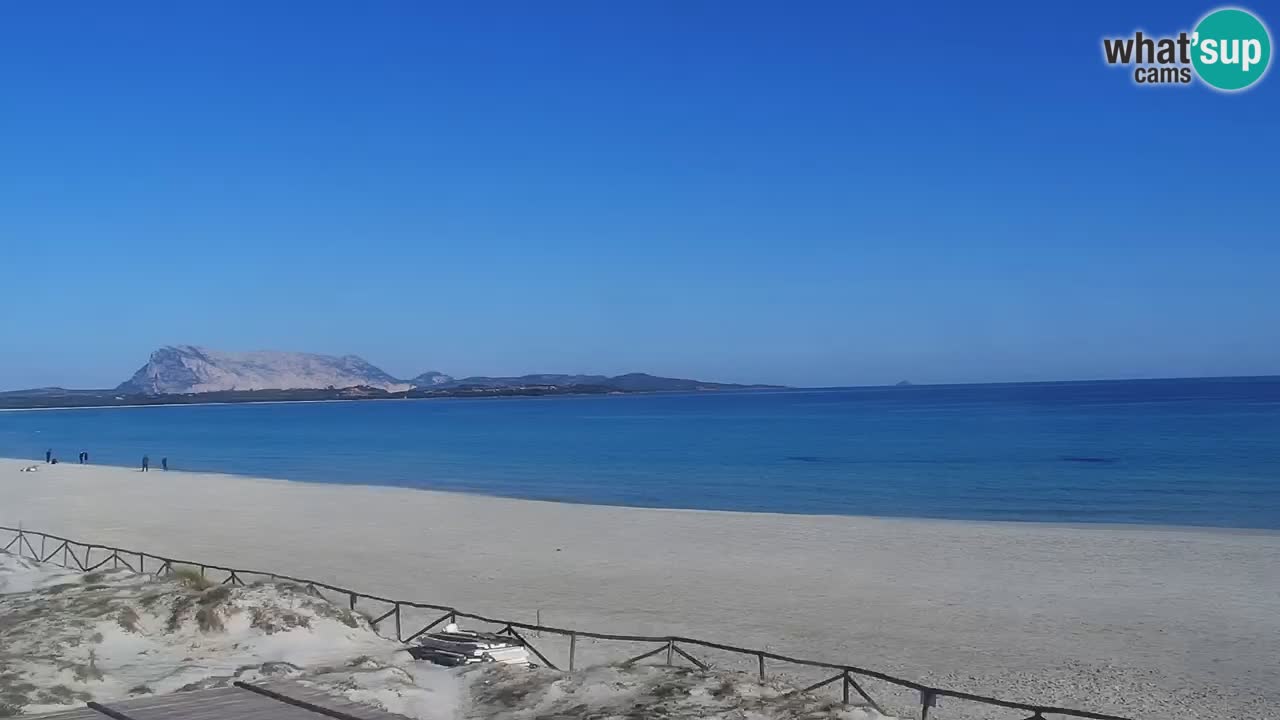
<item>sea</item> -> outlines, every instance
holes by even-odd
[[[642,394],[144,407],[0,412],[0,456],[42,460],[47,448],[65,463],[87,450],[92,463],[135,467],[148,454],[154,467],[165,457],[173,469],[239,474],[313,482],[396,486],[577,503],[713,510],[1069,523],[1112,523],[1280,529],[1280,377],[1265,377]]]

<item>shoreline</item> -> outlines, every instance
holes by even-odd
[[[22,412],[39,411],[154,408],[265,405],[370,402],[383,401],[427,401],[451,399],[537,399],[551,397],[586,397],[632,395],[647,395],[684,392],[676,391],[618,392],[560,392],[539,394],[535,393],[445,394],[420,397],[367,397],[304,399],[236,400],[189,402],[169,402],[60,406],[12,407],[0,408],[0,412]]]
[[[820,391],[820,389],[802,388],[744,388],[728,390],[670,390],[591,392],[517,393],[444,394],[420,397],[356,397],[348,398],[248,400],[192,402],[171,402],[61,406],[11,407],[0,407],[0,412],[17,412],[79,410],[93,410],[225,406],[249,406],[291,404],[349,403],[366,402],[395,401],[482,400],[536,400],[552,398],[623,397],[686,394],[692,395],[714,393],[748,392],[761,393],[787,391]]]
[[[297,400],[216,401],[192,403],[161,403],[109,405],[59,406],[50,406],[19,408],[0,408],[0,412],[24,412],[47,411],[76,410],[104,410],[125,409],[191,407],[224,406],[229,405],[265,405],[288,404],[343,403],[377,400],[383,400],[388,398],[361,398],[335,399]],[[433,400],[442,398],[396,398],[402,400]]]
[[[626,390],[604,386],[505,386],[426,390],[414,396],[410,390],[402,393],[368,393],[345,396],[341,393],[354,388],[338,390],[293,390],[219,391],[202,393],[150,396],[130,395],[131,402],[115,402],[117,398],[96,404],[82,405],[57,405],[39,404],[23,406],[0,406],[2,412],[41,410],[74,410],[188,406],[295,404],[330,402],[349,402],[395,400],[494,399],[621,396],[651,395],[780,392],[817,389],[774,386],[708,387],[689,389]],[[273,398],[258,399],[242,396],[247,393],[274,394]],[[0,392],[0,405],[10,396],[24,391]],[[310,396],[280,397],[291,393],[306,393]],[[184,401],[180,398],[194,398],[198,396],[207,399]],[[137,402],[150,397],[155,402]],[[241,397],[228,398],[239,393]],[[94,391],[74,391],[81,393]]]
[[[153,467],[149,473],[196,475],[263,482],[298,484],[310,486],[365,488],[373,490],[390,490],[460,498],[482,498],[502,501],[622,510],[634,510],[658,512],[698,513],[785,518],[818,518],[876,522],[898,522],[947,523],[1004,526],[1032,526],[1050,528],[1086,530],[1090,529],[1159,532],[1199,532],[1214,534],[1280,536],[1280,528],[1266,528],[1202,525],[1183,525],[1155,523],[1069,522],[938,517],[907,515],[881,515],[729,510],[724,509],[634,505],[616,505],[559,499],[547,499],[375,483],[347,483],[297,478],[265,476],[218,471],[176,469],[167,471]],[[98,468],[142,474],[136,466],[91,463],[84,466],[74,462],[59,462],[57,467]],[[0,457],[0,470],[6,462],[40,466],[42,470],[51,467],[39,459]],[[332,401],[305,401],[310,402],[336,402]]]
[[[1280,534],[1180,527],[1057,526],[1035,523],[630,508],[524,500],[386,486],[343,485],[177,471],[146,473],[115,467],[61,463],[30,474],[16,471],[32,461],[0,460],[0,524],[226,566],[279,571],[377,595],[458,607],[482,615],[621,634],[690,636],[817,660],[851,664],[976,694],[1145,718],[1262,716],[1280,700],[1272,679],[1280,674],[1280,599],[1273,559],[1280,554]]]

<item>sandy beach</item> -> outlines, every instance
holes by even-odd
[[[61,464],[21,473],[33,461],[0,460],[0,523],[168,555],[312,577],[372,593],[442,604],[518,620],[617,633],[678,634],[883,670],[939,686],[1143,718],[1267,717],[1280,712],[1280,601],[1280,533],[1179,528],[1136,528],[657,510],[559,504],[393,488],[313,484],[220,475]]]

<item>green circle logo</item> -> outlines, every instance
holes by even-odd
[[[1211,12],[1196,25],[1192,40],[1194,47],[1192,61],[1198,75],[1208,85],[1223,91],[1236,91],[1248,87],[1259,80],[1266,72],[1271,55],[1271,38],[1265,25],[1250,12],[1234,8],[1225,8]]]

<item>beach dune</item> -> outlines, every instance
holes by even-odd
[[[20,473],[32,461],[0,460],[0,523],[225,565],[283,572],[392,597],[448,605],[499,617],[602,632],[685,635],[815,659],[870,667],[939,686],[1019,700],[1148,718],[1268,717],[1280,711],[1280,569],[1280,534],[1269,532],[786,515],[622,508],[538,502],[384,487],[313,484],[232,476],[62,464]]]

